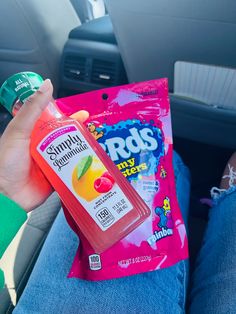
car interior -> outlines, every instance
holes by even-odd
[[[209,198],[211,187],[219,185],[224,166],[236,147],[235,135],[236,131],[236,2],[232,0],[211,0],[207,1],[181,0],[177,2],[172,0],[104,0],[0,0],[0,85],[11,75],[23,71],[32,71],[52,80],[54,87],[54,97],[59,98],[102,88],[165,77],[168,77],[174,144],[174,148],[180,155],[191,172],[191,193],[189,209],[189,231],[190,271],[193,269],[207,223],[208,206],[201,203],[200,198]],[[0,313],[11,313],[23,291],[44,241],[61,206],[57,194],[53,193],[46,202],[29,215],[27,222],[23,225],[11,243],[0,262],[0,268],[4,269],[6,286],[0,293]],[[0,106],[0,134],[3,132],[11,118],[4,108]]]

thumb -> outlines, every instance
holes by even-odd
[[[84,110],[81,110],[77,112],[71,115],[70,114],[70,118],[71,118],[80,122],[84,122],[88,119],[89,115],[89,113],[88,112]]]
[[[43,83],[37,91],[33,95],[29,97],[16,115],[10,123],[9,126],[8,131],[19,134],[23,135],[25,138],[30,137],[32,131],[36,122],[37,121],[48,104],[52,99],[53,85],[52,87],[51,81],[48,79],[43,82]]]

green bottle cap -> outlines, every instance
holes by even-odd
[[[35,73],[31,72],[21,72],[12,76],[5,81],[0,89],[0,102],[11,114],[15,101],[19,100],[23,103],[30,96],[42,85],[43,81],[42,77],[39,75]]]

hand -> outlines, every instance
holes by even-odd
[[[35,94],[30,97],[9,124],[2,136],[0,140],[0,192],[10,198],[21,206],[25,210],[28,212],[43,203],[52,192],[52,188],[51,186],[37,165],[31,157],[30,152],[30,136],[36,121],[40,116],[52,97],[53,88],[50,80],[46,80]],[[82,111],[76,114],[75,118],[82,122],[87,119],[89,113]],[[37,185],[39,181],[41,185]]]

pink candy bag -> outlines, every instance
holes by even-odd
[[[108,154],[133,187],[142,197],[152,211],[151,216],[141,225],[127,236],[100,255],[96,254],[78,229],[70,215],[64,207],[67,220],[73,230],[79,235],[80,243],[69,276],[90,280],[100,280],[111,279],[159,269],[168,267],[188,257],[188,246],[185,228],[176,196],[175,182],[172,161],[173,148],[171,122],[167,79],[162,79],[104,89],[57,100],[57,104],[65,114],[70,115],[85,108],[91,115],[85,123],[88,129]]]

